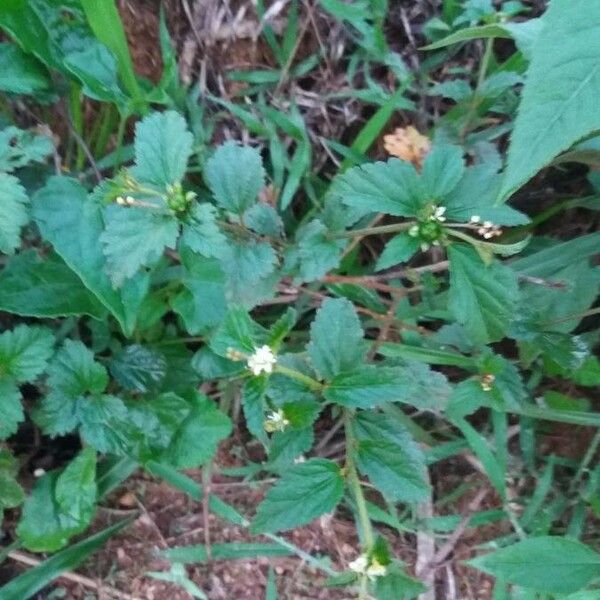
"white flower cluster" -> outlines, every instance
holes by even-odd
[[[487,374],[481,375],[480,382],[480,383],[482,390],[488,392],[492,390],[494,382],[495,382],[495,376],[492,374]]]
[[[353,561],[348,564],[349,569],[361,575],[367,575],[372,581],[377,577],[386,575],[387,571],[385,566],[378,562],[376,558],[369,559],[367,555],[362,554]]]
[[[280,410],[270,412],[267,417],[263,424],[265,431],[271,433],[279,431],[280,432],[284,431],[290,423],[288,419],[286,418],[283,409],[278,409]]]
[[[263,345],[262,347],[256,348],[253,354],[247,358],[247,365],[254,375],[260,375],[262,372],[272,374],[273,368],[277,361],[277,359],[272,350],[268,345]]]
[[[116,198],[116,202],[118,205],[125,206],[130,206],[136,204],[136,203],[135,199],[131,196],[125,196],[127,197],[120,196]]]
[[[486,239],[490,239],[502,235],[502,231],[501,228],[490,221],[481,221],[481,217],[477,215],[473,215],[470,219],[471,224],[480,225],[477,230],[477,234],[485,238]]]

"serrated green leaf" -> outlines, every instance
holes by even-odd
[[[117,354],[113,358],[109,364],[110,372],[120,385],[126,389],[143,393],[157,387],[166,374],[167,362],[164,356],[160,353],[147,347],[138,344],[134,344],[125,347]]]
[[[425,501],[432,491],[425,478],[426,468],[425,457],[408,432],[398,423],[381,413],[363,412],[358,413],[353,424],[358,442],[356,453],[358,467],[384,495],[395,501],[412,502]]]
[[[272,296],[278,279],[275,274],[275,268],[277,264],[277,256],[271,245],[265,242],[253,241],[233,243],[230,247],[230,251],[220,258],[221,267],[226,277],[226,284],[227,296],[230,303],[251,308],[262,300]]]
[[[181,259],[184,269],[183,281],[185,289],[172,299],[171,304],[173,308],[182,318],[188,333],[196,335],[211,329],[220,324],[226,314],[227,306],[224,275],[217,259],[207,259],[196,255],[189,250],[182,249],[180,253]]]
[[[273,470],[279,472],[293,465],[296,458],[309,451],[313,445],[314,441],[314,434],[312,428],[296,429],[289,428],[282,432],[275,432],[271,437],[271,441],[269,449],[269,457],[268,468]]]
[[[36,552],[44,552],[55,551],[66,545],[70,537],[84,530],[89,523],[90,514],[88,519],[75,519],[62,510],[56,499],[55,491],[60,472],[56,471],[46,474],[39,478],[36,482],[30,496],[26,499],[17,531],[20,540],[27,549]],[[88,491],[84,490],[83,495]]]
[[[341,252],[346,242],[328,237],[328,231],[321,221],[315,219],[299,230],[297,234],[297,254],[299,262],[299,280],[303,282],[309,282],[320,278],[339,265],[341,258]]]
[[[250,354],[254,352],[255,348],[263,344],[267,334],[265,329],[251,318],[246,310],[239,308],[233,308],[228,311],[226,316],[222,323],[215,333],[210,342],[211,349],[220,356],[226,357],[230,348],[240,352]]]
[[[76,180],[64,177],[51,177],[45,186],[32,197],[33,216],[44,238],[52,244],[55,250],[72,270],[78,275],[86,287],[108,308],[118,321],[124,332],[131,333],[135,325],[137,312],[148,287],[148,278],[144,275],[138,277],[124,285],[120,293],[114,290],[106,273],[106,262],[101,247],[98,243],[104,227],[101,212],[100,205],[87,196],[87,192]]]
[[[195,468],[209,460],[214,456],[219,442],[230,434],[232,427],[230,419],[216,407],[214,403],[204,396],[198,393],[195,400],[195,406],[178,428],[167,450],[164,455],[164,459],[177,468]]]
[[[361,210],[365,214],[376,212],[381,212],[396,216],[412,216],[417,213],[424,191],[421,181],[412,164],[394,158],[384,162],[378,162],[352,168],[334,180],[329,194],[350,207]]]
[[[251,528],[252,533],[265,533],[286,530],[308,523],[322,514],[333,511],[336,506],[341,499],[344,487],[344,481],[338,465],[329,460],[313,458],[288,470],[282,477],[269,491],[259,507]]]
[[[14,126],[10,126],[0,130],[0,171],[5,172],[11,172],[17,169],[25,166],[31,162],[44,162],[47,156],[52,153],[53,147],[52,139],[48,135],[37,134],[32,131],[23,130]]]
[[[19,325],[13,329],[0,334],[0,378],[5,377],[11,378],[19,383],[30,382],[43,372],[53,352],[54,338],[50,331],[41,327],[30,327],[26,325]]]
[[[17,178],[8,174],[0,172],[0,252],[11,255],[20,244],[20,237],[21,229],[28,223],[29,219],[28,208],[29,200],[24,189],[20,184]]]
[[[266,446],[268,439],[264,427],[264,414],[266,406],[265,399],[265,395],[268,381],[266,375],[262,375],[257,377],[252,377],[245,382],[242,391],[242,405],[246,426],[251,433]]]
[[[422,582],[412,577],[397,565],[392,565],[387,567],[387,574],[381,577],[377,577],[374,586],[377,600],[412,600],[421,594],[426,592],[426,588]]]
[[[497,262],[485,266],[474,249],[465,245],[453,244],[448,250],[450,265],[450,278],[449,307],[458,322],[464,326],[475,342],[485,343],[501,339],[505,334],[514,315],[518,292],[516,274],[510,269]]]
[[[107,270],[114,285],[120,287],[124,281],[135,276],[142,267],[150,266],[157,262],[162,255],[165,247],[175,249],[179,233],[179,226],[177,220],[172,216],[161,211],[144,208],[128,208],[115,205],[108,206],[105,214],[106,228],[100,237],[107,264]]]
[[[358,317],[352,303],[345,299],[326,299],[318,311],[310,329],[310,342],[307,349],[313,367],[322,379],[328,380],[340,373],[352,370],[361,363],[364,355],[362,343],[363,337],[363,331]]]
[[[67,339],[52,361],[48,369],[48,383],[52,390],[60,392],[71,398],[89,393],[94,394],[102,394],[108,385],[108,373],[103,365],[95,361],[93,353],[81,342]]]
[[[126,421],[128,416],[126,407],[121,399],[115,396],[107,395],[78,398],[77,403],[77,413],[79,418],[81,435],[88,444],[99,452],[106,453],[122,454],[124,448],[128,447],[130,441],[126,432],[118,426]]]
[[[503,200],[521,186],[557,155],[588,134],[600,128],[600,112],[595,109],[595,103],[600,91],[600,68],[598,59],[600,55],[600,5],[582,0],[558,0],[551,3],[543,18],[543,27],[534,46],[518,113],[513,130],[508,156],[508,162],[498,200]]]
[[[375,270],[379,271],[407,261],[417,252],[420,246],[420,240],[416,237],[411,236],[406,233],[401,233],[388,241],[377,261]]]
[[[211,205],[207,203],[196,204],[183,228],[183,232],[181,242],[193,251],[208,258],[221,258],[228,250],[228,245],[226,236],[220,230],[216,222],[216,209]]]
[[[542,536],[526,539],[507,547],[469,561],[469,565],[511,583],[546,593],[570,593],[580,590],[600,573],[600,555],[587,545],[573,539],[551,536]]]
[[[464,168],[463,152],[460,147],[447,145],[443,146],[437,145],[428,153],[423,163],[422,176],[424,186],[429,199],[433,201],[437,201],[450,193],[457,185],[463,176]]]
[[[84,448],[66,467],[56,480],[55,491],[56,502],[60,511],[75,521],[89,523],[94,514],[97,497],[96,474],[96,453],[90,448]]]
[[[193,138],[187,127],[185,119],[175,111],[166,111],[162,113],[153,113],[136,124],[134,147],[135,147],[135,165],[131,170],[133,176],[145,183],[162,188],[181,181],[185,174],[188,160],[192,152]]]
[[[17,460],[6,450],[0,450],[0,523],[2,520],[3,514],[3,510],[7,508],[13,508],[18,506],[25,500],[25,494],[22,488],[16,479],[19,468]]]
[[[21,394],[17,386],[13,381],[5,379],[0,379],[0,439],[4,439],[17,432],[19,423],[24,420],[24,413],[21,401]]]
[[[41,260],[35,251],[29,250],[12,257],[0,274],[0,310],[23,316],[46,317],[76,316],[85,315],[100,319],[106,316],[106,309],[84,285],[72,270],[56,255],[52,254]]]
[[[259,193],[264,185],[265,175],[260,154],[256,149],[245,146],[241,146],[231,140],[219,147],[207,162],[204,172],[205,181],[213,194],[218,205],[227,210],[241,215],[256,202]]]

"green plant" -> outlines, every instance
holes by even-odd
[[[58,552],[47,562],[0,588],[0,600],[27,598],[102,544],[120,525],[68,546],[93,523],[98,501],[139,467],[200,501],[222,518],[270,542],[208,544],[165,550],[172,571],[150,576],[179,584],[200,599],[205,593],[187,577],[182,564],[217,559],[296,555],[328,576],[327,585],[352,587],[361,599],[415,598],[427,590],[429,564],[413,572],[394,552],[389,531],[440,536],[470,524],[506,523],[505,534],[480,549],[470,565],[497,578],[494,597],[597,598],[600,557],[584,533],[600,510],[600,470],[594,461],[600,437],[597,432],[583,458],[561,463],[568,484],[558,480],[556,457],[538,453],[534,441],[544,421],[599,427],[598,412],[577,394],[600,383],[597,323],[584,320],[597,314],[599,232],[559,241],[538,231],[555,212],[575,206],[597,211],[597,197],[563,199],[548,211],[520,210],[507,203],[540,169],[585,155],[587,163],[597,159],[600,7],[585,0],[554,0],[538,25],[507,22],[523,8],[515,2],[497,13],[489,2],[445,2],[443,17],[457,30],[427,47],[444,59],[454,44],[481,37],[487,42],[476,81],[433,83],[426,95],[442,95],[457,102],[438,124],[431,149],[419,166],[396,158],[361,163],[403,93],[393,93],[355,139],[344,165],[330,182],[312,172],[311,138],[298,108],[278,112],[258,97],[250,112],[220,98],[211,100],[234,113],[269,149],[228,141],[213,149],[207,145],[209,124],[186,104],[173,78],[174,61],[165,27],[161,20],[165,74],[160,85],[150,89],[135,74],[113,3],[33,1],[25,18],[24,2],[13,0],[0,6],[0,24],[18,44],[0,43],[0,59],[11,66],[0,78],[0,89],[48,102],[67,85],[77,137],[86,134],[77,120],[81,93],[118,107],[116,151],[94,184],[75,152],[72,177],[40,167],[55,150],[49,138],[8,125],[0,131],[0,310],[13,316],[0,338],[0,511],[21,507],[15,544],[33,552]],[[261,462],[245,461],[250,480],[265,472],[278,478],[249,520],[209,490],[216,450],[235,428],[246,430],[261,447]],[[498,500],[495,511],[478,511],[461,524],[460,515],[422,516],[437,500],[429,471],[440,461],[465,453],[472,456]],[[355,516],[361,548],[340,570],[277,535],[341,508]],[[377,1],[368,19],[366,2],[327,1],[323,7],[358,33],[349,71],[360,65],[386,64],[398,79],[406,75],[382,36],[387,3]],[[37,478],[31,490],[23,491],[10,439],[33,428],[49,438],[73,436],[73,459]],[[281,41],[264,30],[280,67],[292,75],[294,15]],[[323,423],[339,433],[344,457],[322,456],[315,436]],[[515,37],[519,56],[499,65],[493,51],[496,37]],[[103,159],[114,117],[108,108],[91,143]],[[131,154],[122,147],[126,119],[138,114]],[[385,239],[375,260],[358,251],[363,241]],[[515,500],[509,478],[528,476],[533,484]],[[511,127],[506,166],[493,141]],[[202,467],[205,490],[179,470]],[[568,395],[543,385],[548,379],[572,382]],[[484,127],[490,111],[507,119],[499,127]],[[63,27],[76,30],[76,50],[66,45]],[[519,427],[519,448],[510,442],[510,425]],[[247,81],[259,84],[276,82],[255,73]],[[269,573],[268,597],[276,597],[273,571]],[[274,183],[274,199],[264,199],[266,183]],[[244,419],[234,421],[236,400],[240,400]],[[163,112],[150,110],[155,102],[170,107]],[[290,153],[281,140],[294,142]]]

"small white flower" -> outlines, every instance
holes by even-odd
[[[241,361],[245,359],[246,359],[246,355],[239,351],[233,348],[229,347],[226,352],[226,356],[229,360],[236,361]]]
[[[477,234],[481,236],[485,239],[490,239],[502,235],[502,229],[490,221],[484,221],[481,225],[477,230]]]
[[[474,224],[481,222],[481,217],[478,215],[472,215],[470,218],[470,222]]]
[[[300,464],[306,462],[306,458],[304,455],[300,455],[294,459],[294,463],[296,464]]]
[[[282,409],[278,409],[280,410],[270,412],[267,417],[263,424],[265,431],[271,433],[279,431],[284,431],[286,427],[290,424],[289,420],[285,416],[285,414]]]
[[[263,372],[272,374],[273,368],[277,361],[277,359],[272,350],[268,345],[263,345],[262,347],[256,348],[254,352],[247,360],[247,365],[254,375],[259,375]]]
[[[484,221],[483,223],[483,227],[487,229],[490,229],[495,226],[494,225],[491,221]]]
[[[381,576],[385,576],[387,572],[387,568],[383,565],[378,562],[376,558],[373,558],[371,563],[366,570],[366,574],[372,581],[377,577]]]
[[[495,382],[495,376],[492,374],[487,374],[481,375],[480,382],[480,383],[482,390],[488,392],[492,390],[494,382]]]
[[[419,227],[418,225],[414,225],[408,230],[408,234],[412,237],[417,237],[419,234]]]
[[[360,554],[354,561],[350,562],[348,566],[350,570],[351,570],[359,574],[365,574],[368,566],[368,557],[364,554]]]
[[[421,251],[425,252],[426,251],[430,248],[430,245],[427,243],[422,243],[420,246]]]
[[[446,217],[444,215],[446,211],[446,207],[442,206],[440,206],[435,209],[434,216],[436,221],[437,220],[438,222],[442,222],[446,221]]]
[[[46,474],[46,473],[45,469],[41,468],[36,468],[33,473],[34,477],[39,478]]]

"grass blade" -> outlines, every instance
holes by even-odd
[[[96,551],[112,536],[132,522],[134,517],[124,520],[93,535],[55,554],[50,558],[19,576],[0,589],[0,600],[26,600],[31,597],[44,587],[60,576],[62,572],[74,569],[90,555]]]

